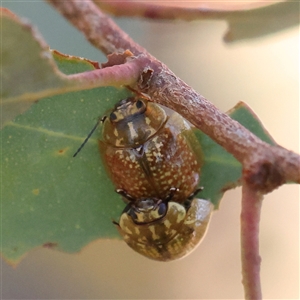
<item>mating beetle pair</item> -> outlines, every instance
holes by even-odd
[[[117,191],[123,198],[127,205],[120,217],[119,223],[114,222],[127,244],[136,251],[149,258],[162,261],[173,260],[185,256],[199,243],[206,230],[212,209],[211,202],[194,197],[199,190],[197,186],[199,182],[201,163],[202,163],[201,148],[188,122],[180,115],[159,105],[146,100],[134,97],[129,97],[118,102],[112,110],[103,119],[102,138],[99,142],[99,147],[103,162],[111,179],[115,186]]]

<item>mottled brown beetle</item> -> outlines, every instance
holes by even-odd
[[[173,187],[179,190],[173,197],[173,202],[184,202],[196,189],[199,181],[202,158],[201,148],[188,122],[179,114],[147,100],[134,97],[129,97],[118,102],[103,121],[102,138],[99,142],[100,151],[103,162],[111,179],[117,189],[123,190],[137,200],[142,197],[166,199],[171,188]]]
[[[194,193],[183,203],[172,202],[172,199],[178,190],[172,187],[169,194],[165,199],[149,198],[134,199],[125,192],[121,190],[117,190],[123,197],[127,198],[130,202],[124,210],[120,218],[119,223],[114,222],[126,243],[135,251],[151,259],[162,261],[168,261],[178,259],[185,256],[195,249],[205,234],[208,224],[213,206],[209,201],[195,198],[194,197],[198,190]]]

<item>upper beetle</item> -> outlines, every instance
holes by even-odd
[[[154,103],[138,97],[129,97],[118,102],[107,114],[103,119],[102,138],[99,142],[100,152],[105,166],[116,188],[123,190],[134,198],[139,199],[143,197],[165,199],[168,195],[171,187],[178,189],[171,201],[184,202],[196,189],[199,181],[202,158],[201,148],[188,122],[179,114]]]

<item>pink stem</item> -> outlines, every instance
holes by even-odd
[[[241,252],[243,284],[244,285],[245,299],[255,299],[257,300],[262,299],[260,279],[260,270],[261,258],[259,254],[259,224],[262,201],[262,197],[260,193],[254,190],[246,183],[244,183],[242,189],[242,200],[241,223]]]

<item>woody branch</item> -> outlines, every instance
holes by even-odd
[[[71,0],[69,1],[47,0],[66,18],[83,33],[90,42],[106,54],[121,52],[128,49],[137,57],[144,57],[145,65],[145,74],[151,73],[146,83],[141,73],[142,80],[132,87],[138,91],[147,93],[155,102],[162,104],[177,111],[197,127],[232,154],[243,164],[243,178],[252,188],[263,193],[269,192],[287,181],[300,183],[300,156],[279,146],[272,146],[262,141],[248,130],[225,114],[220,111],[212,104],[181,80],[161,62],[157,60],[142,47],[136,43],[125,33],[90,0],[82,1]]]

